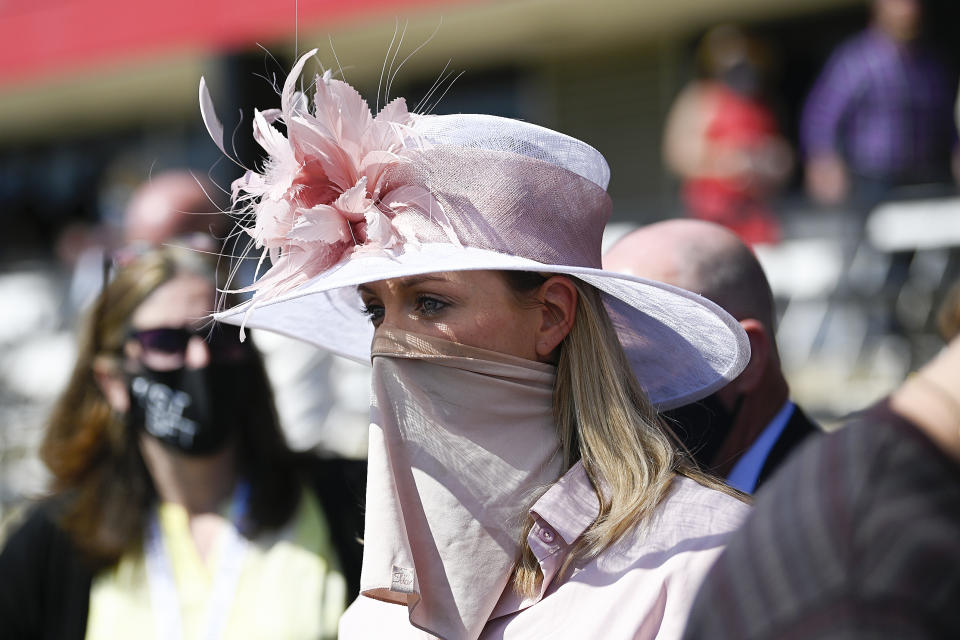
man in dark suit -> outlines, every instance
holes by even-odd
[[[693,605],[683,640],[777,640],[803,638],[856,640],[960,639],[960,578],[960,381],[960,291],[959,287],[941,318],[941,332],[950,342],[946,348],[886,398],[839,429],[805,444],[760,492],[748,520],[727,541],[727,546],[705,578]]]
[[[704,400],[666,413],[674,430],[703,468],[726,479],[730,485],[752,494],[804,439],[821,430],[789,398],[789,389],[783,374],[774,335],[774,309],[772,292],[762,269],[752,251],[731,232],[713,223],[691,220],[671,220],[646,226],[627,235],[614,245],[603,258],[605,268],[668,283],[697,293],[716,303],[738,320],[750,339],[751,355],[748,365],[736,379]]]

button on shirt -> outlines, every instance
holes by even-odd
[[[508,587],[479,637],[492,640],[509,640],[542,637],[554,638],[661,639],[679,638],[699,584],[721,551],[729,534],[738,527],[750,509],[745,503],[679,475],[646,525],[633,528],[596,558],[577,564],[559,579],[557,575],[572,545],[594,521],[599,511],[597,498],[582,466],[578,463],[539,499],[531,510],[536,520],[527,540],[545,575],[540,592],[535,598],[520,598]],[[408,625],[406,608],[360,596],[341,620],[340,635],[341,639],[384,637],[393,639],[430,637]]]

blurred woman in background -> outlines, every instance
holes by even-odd
[[[325,515],[313,492],[304,490],[298,464],[281,435],[262,362],[254,347],[204,320],[215,302],[215,267],[205,256],[179,248],[149,249],[120,268],[95,303],[80,337],[79,357],[70,384],[55,408],[42,447],[42,457],[53,476],[53,497],[40,505],[12,537],[0,558],[0,628],[15,638],[130,638],[135,637],[332,638],[346,599],[346,587]]]
[[[733,25],[720,25],[709,30],[697,48],[702,77],[689,83],[679,94],[668,115],[663,140],[664,164],[683,181],[682,197],[689,216],[724,225],[749,244],[778,242],[781,229],[769,202],[789,175],[793,162],[792,151],[780,132],[776,119],[763,97],[763,75],[768,56],[761,44]]]

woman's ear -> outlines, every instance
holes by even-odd
[[[126,413],[129,409],[130,400],[126,382],[115,361],[104,358],[96,358],[92,366],[94,378],[111,408],[118,413]]]
[[[542,306],[542,315],[540,325],[537,332],[536,351],[539,358],[544,361],[549,361],[560,344],[569,333],[573,325],[577,309],[578,293],[576,287],[568,277],[562,276],[552,276],[543,283],[538,290],[537,297]]]

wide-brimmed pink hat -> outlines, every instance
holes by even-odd
[[[370,282],[433,272],[472,270],[518,270],[571,275],[603,291],[606,305],[635,372],[653,403],[664,410],[707,396],[737,376],[749,359],[748,339],[738,323],[710,300],[669,285],[601,269],[601,236],[612,206],[605,190],[609,179],[608,165],[599,151],[572,137],[529,123],[487,115],[420,115],[409,112],[402,98],[390,102],[374,118],[367,104],[351,86],[326,74],[315,79],[312,102],[296,88],[303,66],[315,50],[301,57],[287,79],[281,97],[281,108],[254,113],[254,136],[269,155],[262,173],[249,171],[233,185],[234,204],[254,216],[248,232],[268,267],[252,286],[252,300],[214,315],[221,321],[274,331],[306,341],[352,359],[369,362],[373,328],[364,313],[356,286]],[[223,131],[201,80],[201,110],[209,132],[223,150]],[[274,126],[278,121],[286,126],[286,136]]]

